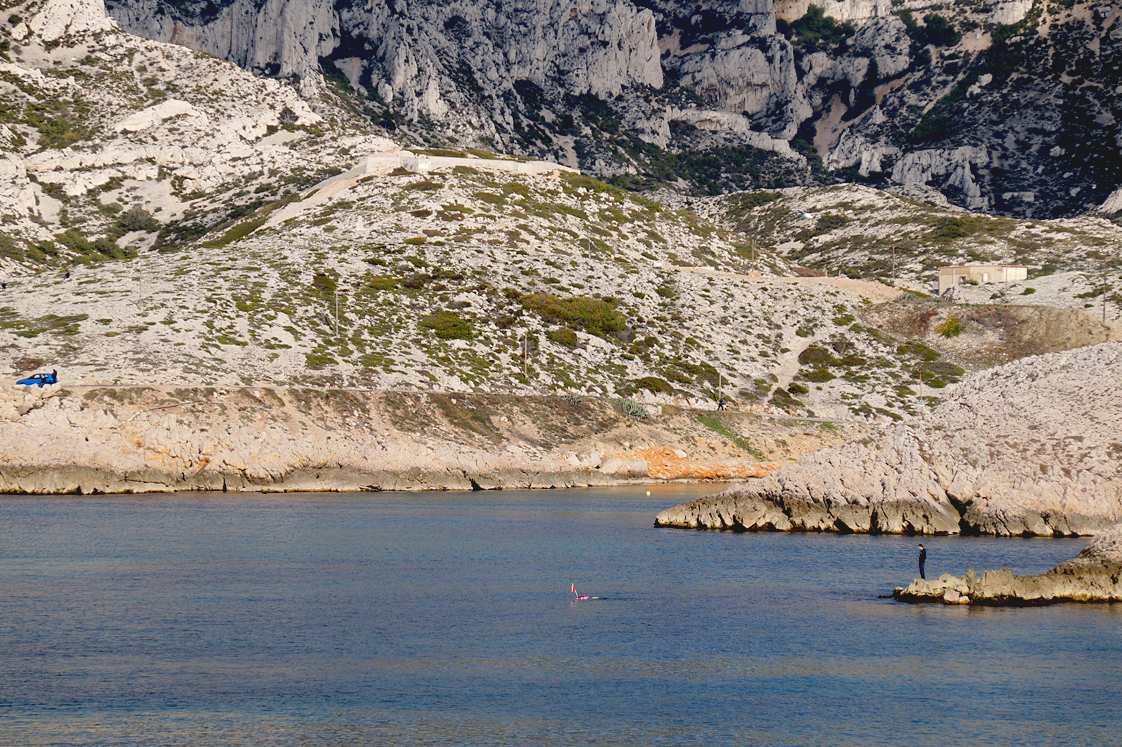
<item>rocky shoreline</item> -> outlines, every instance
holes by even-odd
[[[861,425],[786,424],[751,413],[712,413],[668,406],[652,408],[645,418],[623,413],[617,401],[589,397],[474,395],[269,388],[59,387],[0,388],[0,493],[136,493],[192,490],[285,492],[312,491],[451,490],[582,487],[679,481],[731,481],[761,476],[803,454],[869,430]]]
[[[950,605],[1035,606],[1067,602],[1122,602],[1122,524],[1099,535],[1072,560],[1062,562],[1044,574],[1025,576],[1015,575],[1008,569],[984,572],[980,578],[971,570],[961,577],[945,574],[934,580],[917,579],[905,588],[896,588],[891,596],[898,601],[912,603],[941,603]]]
[[[668,509],[658,514],[655,526],[744,531],[824,531],[915,534],[1088,535],[1115,525],[1122,517],[1122,343],[1111,342],[1074,350],[1027,358],[969,377],[934,410],[914,423],[893,425],[871,435],[806,456],[756,482]]]

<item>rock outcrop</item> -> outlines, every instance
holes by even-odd
[[[752,485],[740,487],[660,512],[655,525],[708,529],[915,533],[928,534],[979,533],[999,535],[1075,535],[1092,533],[1122,521],[1122,343],[1112,342],[1060,353],[1027,358],[968,378],[929,415],[912,424],[889,426],[877,434],[807,456]]]
[[[961,578],[946,574],[935,580],[917,579],[905,588],[895,588],[892,597],[899,601],[912,603],[939,602],[946,604],[971,605],[1035,606],[1065,602],[1122,602],[1122,524],[1099,535],[1073,559],[1063,562],[1044,574],[1028,576],[1017,575],[1006,569],[985,572],[979,579],[972,569]]]

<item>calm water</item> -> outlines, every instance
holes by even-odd
[[[276,496],[189,494],[160,497],[0,497],[0,743],[15,745],[814,745],[1122,745],[1122,605],[979,610],[901,605],[876,597],[915,577],[916,540],[902,537],[705,533],[651,528],[655,512],[709,489],[686,486],[575,491]],[[1077,552],[1085,540],[929,538],[928,574],[1002,567],[1038,573]],[[570,603],[569,585],[605,599]]]

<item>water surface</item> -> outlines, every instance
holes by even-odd
[[[0,741],[18,745],[784,745],[1121,744],[1122,607],[1062,605],[1032,610],[902,605],[877,597],[916,576],[916,538],[695,532],[651,527],[656,511],[710,490],[702,485],[558,491],[333,495],[182,494],[150,497],[0,497]],[[1075,554],[1086,540],[954,538],[926,538],[928,576],[1008,566],[1021,573],[1038,573]],[[603,599],[571,602],[570,585]]]

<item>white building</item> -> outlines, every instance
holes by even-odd
[[[1027,267],[1019,265],[967,265],[965,266],[952,266],[939,268],[938,287],[939,296],[943,294],[948,290],[970,280],[973,284],[1006,283],[1022,281],[1027,279]]]

